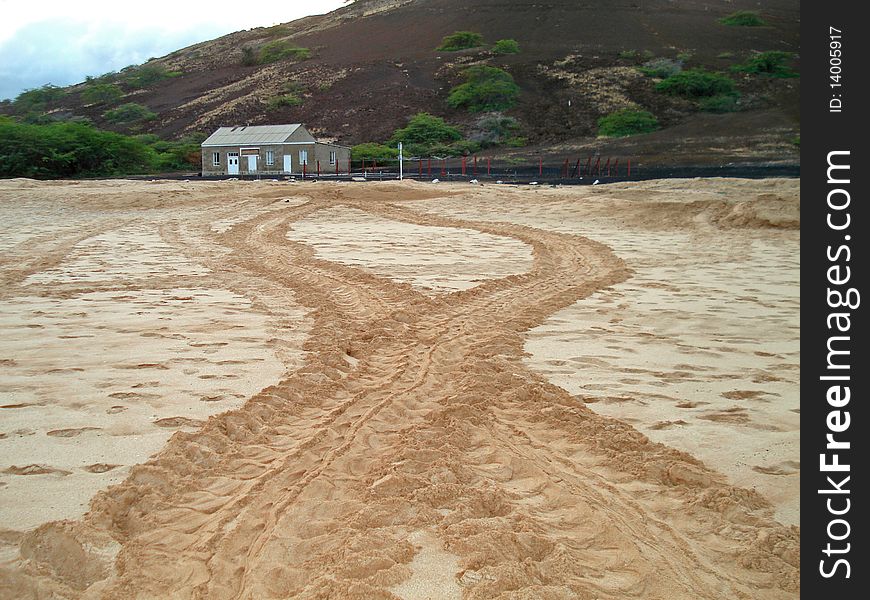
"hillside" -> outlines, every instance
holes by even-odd
[[[243,31],[185,48],[136,68],[68,88],[66,96],[48,103],[45,110],[56,118],[87,117],[99,126],[117,131],[153,133],[170,140],[197,132],[209,132],[221,125],[305,122],[316,135],[346,144],[386,140],[413,115],[423,111],[440,115],[472,137],[480,126],[481,115],[446,103],[452,88],[463,82],[463,71],[474,64],[497,67],[509,72],[521,89],[515,105],[504,112],[518,121],[515,148],[492,149],[497,153],[543,153],[556,158],[592,148],[638,156],[651,163],[722,164],[729,162],[798,162],[799,110],[799,79],[736,72],[731,68],[764,51],[789,52],[788,67],[799,71],[799,2],[795,0],[708,2],[697,0],[617,0],[607,3],[572,0],[477,0],[360,0],[327,15],[306,18],[279,26]],[[720,113],[701,110],[697,101],[656,91],[659,79],[640,73],[638,67],[663,57],[685,70],[698,68],[723,72],[734,81],[739,99]],[[597,138],[599,118],[620,108],[644,109],[657,117],[659,132],[615,140]],[[486,46],[454,52],[437,51],[443,37],[460,30],[481,33]],[[156,114],[148,120],[110,120],[104,115],[115,106],[136,102]],[[765,25],[752,27],[723,25],[719,20],[738,9],[758,11]],[[101,83],[118,87],[123,96],[96,103],[86,90]],[[495,54],[490,47],[499,39],[516,39],[520,50],[517,54]],[[289,57],[265,64],[256,64],[265,51],[291,49]],[[155,75],[131,85],[128,79],[140,72]]]

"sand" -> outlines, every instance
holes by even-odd
[[[799,596],[798,317],[799,184],[795,181],[699,180],[637,183],[580,188],[524,188],[410,183],[354,184],[263,182],[39,182],[0,181],[0,323],[0,596],[82,598],[795,598]]]

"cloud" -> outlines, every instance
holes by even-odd
[[[219,24],[199,24],[194,28],[173,31],[154,26],[134,27],[126,24],[105,22],[94,23],[72,22],[60,18],[27,24],[0,44],[0,54],[6,58],[0,63],[0,98],[13,98],[23,90],[50,83],[62,86],[80,82],[88,75],[98,75],[134,64],[142,63],[151,57],[161,56],[183,47],[227,33]]]
[[[80,82],[88,75],[98,75],[134,64],[139,64],[151,57],[159,57],[192,44],[244,29],[290,21],[311,14],[328,12],[345,4],[345,0],[315,0],[278,3],[266,12],[244,11],[237,0],[211,0],[208,4],[180,2],[176,0],[152,0],[146,4],[120,3],[115,0],[42,0],[35,6],[19,0],[0,0],[0,57],[0,98],[15,98],[21,91],[50,83],[62,86]]]

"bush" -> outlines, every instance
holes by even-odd
[[[291,93],[281,95],[272,97],[267,101],[267,105],[270,110],[274,110],[283,107],[292,107],[302,105],[305,100],[292,93]]]
[[[476,122],[474,130],[469,139],[477,143],[484,148],[502,144],[507,140],[515,136],[520,127],[519,123],[515,118],[503,115],[499,113],[492,113],[482,117]]]
[[[82,176],[102,176],[147,172],[154,168],[156,156],[151,148],[134,138],[96,129],[87,124],[72,122],[43,125],[34,125],[18,123],[6,118],[0,118],[0,137],[4,142],[0,149],[0,177],[27,177],[43,179]]]
[[[516,136],[508,139],[505,141],[505,145],[509,147],[523,147],[527,145],[528,141],[525,137]]]
[[[463,72],[466,82],[453,88],[449,94],[447,102],[453,108],[465,107],[472,112],[495,111],[507,110],[515,104],[520,91],[512,76],[502,69],[482,65],[472,67]]]
[[[393,147],[378,143],[368,142],[355,145],[351,150],[351,156],[353,160],[370,159],[375,159],[381,161],[395,160],[398,156],[398,151],[397,147]]]
[[[642,66],[637,69],[642,73],[650,77],[666,78],[681,72],[682,70],[682,62],[677,60],[664,58],[659,58],[647,62]]]
[[[110,122],[117,124],[126,124],[154,119],[157,115],[138,103],[127,103],[116,108],[105,112],[102,116]]]
[[[658,122],[654,115],[648,111],[629,109],[624,109],[608,115],[599,119],[598,123],[599,131],[599,135],[607,137],[622,137],[655,131],[659,127]]]
[[[742,11],[737,11],[719,20],[719,23],[729,26],[743,26],[747,27],[764,26],[767,24],[760,16],[757,12],[744,10]]]
[[[431,154],[434,146],[453,143],[462,139],[462,134],[459,129],[448,124],[442,118],[426,113],[419,113],[411,118],[407,126],[396,130],[388,142],[393,145],[402,141],[409,155],[424,155]]]
[[[304,60],[310,58],[310,49],[296,46],[285,40],[276,40],[265,45],[261,48],[258,57],[259,64],[267,64],[290,58],[298,60]]]
[[[116,85],[108,83],[98,83],[89,86],[82,92],[81,96],[84,101],[91,104],[108,104],[116,102],[123,94],[121,89]]]
[[[798,77],[799,75],[789,67],[785,63],[793,58],[794,54],[782,51],[767,51],[752,56],[746,63],[733,66],[732,70],[738,72],[744,72],[782,78]]]
[[[701,69],[691,69],[673,75],[656,84],[656,90],[663,93],[691,98],[697,98],[731,93],[734,89],[734,82],[726,76],[719,73],[708,72]]]
[[[493,51],[497,54],[516,54],[520,52],[519,43],[513,39],[503,39],[496,42],[493,47]]]
[[[241,64],[244,66],[254,66],[259,63],[259,59],[255,50],[251,47],[246,46],[241,48],[242,54]]]
[[[635,59],[639,56],[636,50],[623,50],[618,53],[618,57],[621,59],[630,60]]]
[[[724,94],[703,98],[699,103],[700,109],[706,112],[717,113],[722,113],[735,112],[740,110],[739,100],[741,95],[736,91],[729,94]]]
[[[444,51],[458,51],[482,46],[484,42],[482,35],[478,33],[469,31],[458,31],[450,35],[444,37],[440,46],[435,50]]]
[[[140,89],[147,88],[163,80],[182,75],[181,71],[169,71],[164,66],[156,64],[146,64],[136,67],[129,67],[124,70],[126,76],[125,81],[127,85],[134,89]]]
[[[57,86],[51,84],[47,84],[39,88],[28,89],[18,95],[12,103],[13,110],[18,114],[22,114],[35,111],[38,112],[45,110],[48,104],[55,102],[63,98],[66,94],[65,90]]]

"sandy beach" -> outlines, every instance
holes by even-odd
[[[794,599],[799,597],[799,312],[800,186],[797,180],[702,179],[569,187],[413,183],[0,181],[0,485],[0,598],[404,598]]]

